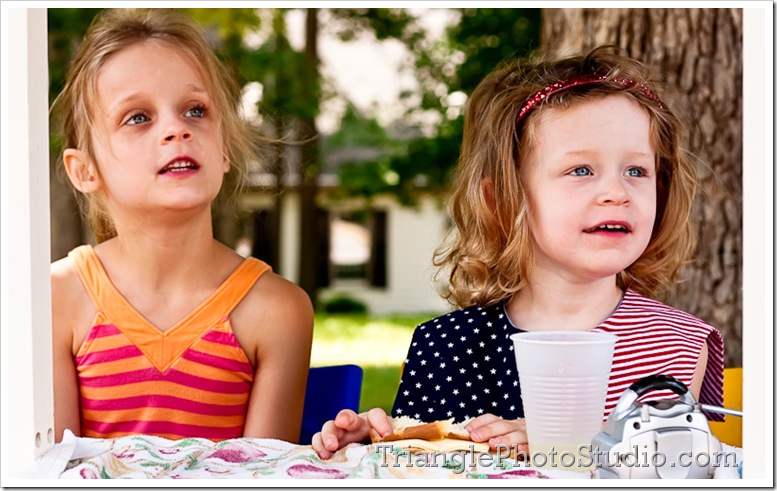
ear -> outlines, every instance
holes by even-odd
[[[65,169],[70,180],[76,189],[83,193],[87,194],[97,191],[100,187],[100,180],[96,168],[82,151],[76,149],[68,148],[63,152],[63,158]]]
[[[223,170],[224,174],[228,173],[231,167],[229,158],[226,152],[223,156]]]
[[[484,198],[489,209],[493,212],[496,210],[495,201],[493,180],[489,177],[485,177],[481,182],[481,187]]]

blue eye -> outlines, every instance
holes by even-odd
[[[149,121],[149,119],[146,115],[142,113],[139,113],[132,116],[127,120],[126,124],[129,125],[135,125],[144,123]]]
[[[187,116],[197,118],[201,118],[205,117],[206,109],[202,106],[198,105],[188,110],[185,114]]]
[[[633,168],[629,168],[626,172],[627,177],[642,177],[646,175],[647,175],[647,173],[645,169],[641,167],[631,167]]]
[[[581,166],[574,169],[570,172],[570,175],[575,176],[588,176],[592,175],[592,172],[590,168],[586,166]]]

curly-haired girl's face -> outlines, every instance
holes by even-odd
[[[624,95],[611,95],[606,97],[578,103],[567,109],[544,109],[539,116],[536,131],[536,146],[522,166],[522,178],[527,188],[529,207],[529,220],[535,255],[534,273],[551,272],[573,282],[587,282],[616,275],[639,258],[648,245],[656,215],[656,201],[655,150],[651,144],[649,115],[644,109]]]

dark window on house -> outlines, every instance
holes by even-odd
[[[277,213],[273,210],[261,210],[253,213],[253,219],[252,256],[263,261],[277,269],[279,262],[278,252],[276,233],[276,227]]]
[[[383,287],[387,287],[387,253],[386,249],[387,239],[386,235],[387,229],[387,213],[384,211],[376,211],[372,213],[372,237],[371,260],[369,264],[368,277],[372,286]]]

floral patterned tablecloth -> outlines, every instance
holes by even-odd
[[[322,461],[309,445],[303,446],[273,439],[239,438],[216,443],[202,438],[172,440],[146,435],[107,439],[79,438],[66,431],[62,442],[38,459],[22,476],[28,478],[90,479],[109,478],[200,479],[211,478],[258,479],[395,479],[420,478],[443,479],[590,479],[600,477],[594,469],[585,469],[581,472],[562,469],[533,469],[523,462],[507,457],[500,459],[495,454],[464,452],[413,455],[383,444],[364,445],[352,444],[340,450],[330,460]],[[742,477],[737,468],[720,468],[715,471],[715,478],[737,479]],[[724,450],[735,451],[741,463],[741,449],[724,445]]]
[[[249,479],[263,478],[282,479],[388,479],[407,478],[472,479],[559,478],[588,479],[595,476],[591,471],[579,472],[564,470],[538,471],[510,458],[498,459],[470,452],[455,453],[426,458],[421,456],[371,445],[352,444],[340,450],[330,460],[322,461],[310,446],[302,446],[272,439],[239,438],[216,443],[206,439],[196,438],[173,440],[150,436],[131,436],[113,439],[77,438],[67,431],[63,441],[42,458],[27,473],[27,477],[56,477],[64,479],[117,478],[162,478],[179,479],[226,478]]]

